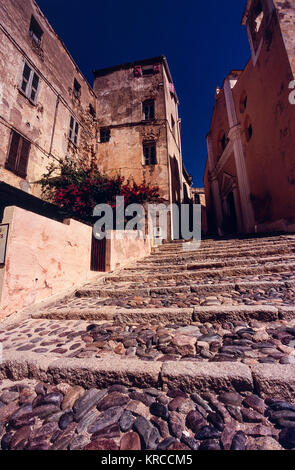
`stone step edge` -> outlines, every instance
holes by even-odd
[[[289,264],[285,263],[281,263],[269,266],[267,265],[256,265],[258,266],[251,265],[243,267],[229,267],[218,269],[211,268],[213,269],[191,271],[187,271],[182,273],[178,272],[174,273],[172,272],[168,273],[150,274],[145,275],[139,274],[127,274],[123,273],[119,276],[115,275],[104,280],[107,285],[111,282],[131,282],[135,280],[149,282],[155,280],[175,279],[182,278],[182,279],[213,278],[219,275],[221,276],[226,275],[236,276],[236,275],[264,273],[267,274],[284,272],[289,273],[295,272],[295,265],[292,263]]]
[[[163,390],[174,389],[180,389],[187,392],[201,392],[244,391],[255,392],[263,398],[279,396],[285,400],[295,399],[295,365],[259,364],[250,366],[240,363],[196,363],[184,361],[161,363],[136,360],[111,358],[107,361],[103,359],[87,359],[87,365],[82,359],[70,358],[54,359],[43,356],[36,357],[31,353],[5,352],[3,360],[0,364],[0,380],[9,379],[13,381],[18,381],[26,379],[33,379],[53,383],[67,382],[72,385],[79,385],[88,388],[97,387],[104,388],[119,383],[129,386],[143,388],[155,387]]]
[[[174,272],[185,271],[195,271],[205,269],[219,269],[227,267],[234,267],[239,266],[243,267],[255,265],[257,264],[257,258],[252,258],[241,258],[240,260],[218,261],[199,262],[178,264],[170,264],[162,266],[155,266],[153,263],[144,265],[144,270],[145,272],[158,270],[158,272],[165,272],[165,270],[170,270]],[[260,258],[258,262],[259,266],[271,263],[278,263],[283,260],[289,264],[293,264],[295,260],[295,256],[285,255],[287,256],[280,256]],[[138,266],[133,266],[124,269],[124,272],[127,273],[138,270]]]
[[[260,236],[256,236],[249,238],[229,238],[225,239],[217,238],[202,238],[201,241],[205,244],[218,244],[247,243],[255,243],[260,242],[273,243],[282,241],[287,240],[295,240],[295,234],[287,234],[285,235],[280,235]],[[178,245],[184,243],[190,243],[194,240],[183,240],[179,239],[177,240],[173,240],[169,242],[158,245],[154,247],[155,249],[160,248],[165,248]]]
[[[246,305],[230,306],[209,306],[189,308],[169,308],[147,309],[126,309],[114,307],[96,308],[88,308],[84,310],[71,308],[59,309],[53,309],[44,313],[35,313],[30,318],[37,319],[72,320],[79,319],[89,321],[116,321],[120,323],[131,322],[141,323],[145,321],[157,320],[167,324],[176,322],[190,324],[194,322],[199,322],[204,323],[213,321],[219,323],[227,321],[247,321],[256,320],[266,322],[270,322],[278,320],[290,320],[295,318],[295,306],[286,306],[276,307],[272,305],[256,305],[250,306]]]
[[[204,254],[208,256],[212,253],[216,253],[221,255],[226,253],[230,254],[240,252],[252,252],[256,250],[260,252],[265,250],[266,251],[274,251],[287,250],[291,252],[295,246],[295,242],[293,241],[289,243],[283,243],[275,244],[271,246],[265,246],[262,244],[246,247],[244,244],[240,247],[230,246],[232,247],[216,247],[212,246],[212,248],[201,247],[197,249],[191,250],[186,249],[180,250],[173,250],[151,251],[151,258],[155,258],[157,257],[161,258],[165,257],[166,258],[172,255],[191,254]]]
[[[253,289],[257,288],[261,289],[282,288],[290,288],[295,287],[295,280],[293,281],[268,281],[246,282],[212,284],[196,284],[180,286],[168,286],[145,288],[137,288],[134,286],[130,286],[126,288],[110,289],[105,289],[97,287],[91,288],[83,288],[75,291],[75,295],[77,298],[90,297],[119,298],[123,295],[130,295],[151,296],[152,294],[161,295],[171,294],[186,293],[194,293],[198,294],[213,293],[227,293],[233,291],[239,292],[240,289]]]
[[[238,244],[218,245],[205,245],[201,243],[199,247],[195,244],[195,246],[189,245],[186,248],[185,245],[176,247],[172,246],[166,247],[161,249],[157,248],[152,248],[151,252],[154,256],[155,254],[162,255],[160,254],[166,255],[170,253],[180,253],[184,251],[192,251],[190,252],[199,251],[224,251],[228,250],[249,249],[260,249],[264,247],[266,249],[291,246],[294,247],[295,240],[287,240],[289,241],[284,240],[270,243],[254,243],[248,244],[242,243]]]
[[[205,260],[209,262],[219,262],[220,259],[231,260],[236,260],[238,261],[242,258],[253,258],[253,251],[236,251],[232,253],[224,252],[220,253],[216,252],[208,254],[195,252],[181,253],[178,256],[176,255],[161,257],[162,256],[153,257],[149,256],[145,258],[140,262],[136,262],[134,265],[137,267],[145,266],[150,264],[159,265],[166,263],[171,262],[178,260],[184,263],[189,259],[194,262],[196,261],[205,262]],[[255,253],[255,258],[266,256],[278,256],[281,254],[285,255],[294,256],[294,251],[289,249],[281,250],[267,250],[259,251]]]

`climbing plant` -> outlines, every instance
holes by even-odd
[[[66,158],[58,161],[48,166],[46,171],[39,182],[42,189],[42,198],[57,205],[65,216],[88,222],[92,221],[92,216],[94,207],[99,204],[110,204],[114,209],[116,204],[116,196],[123,196],[125,206],[134,203],[140,204],[161,202],[158,186],[149,187],[145,182],[138,184],[132,179],[126,181],[120,176],[111,177],[101,173],[96,164],[87,165],[83,161]]]

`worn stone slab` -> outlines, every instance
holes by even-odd
[[[6,379],[17,380],[21,380],[25,378],[47,381],[51,383],[59,383],[65,381],[73,385],[80,385],[89,388],[96,386],[104,387],[119,383],[129,386],[148,387],[155,387],[159,386],[159,380],[162,364],[158,362],[147,362],[136,359],[107,358],[107,360],[94,358],[81,359],[73,358],[61,358],[59,359],[47,358],[41,355],[36,358],[36,354],[15,352],[10,352],[5,354],[3,362],[0,365],[0,380]]]
[[[291,320],[295,318],[295,305],[293,306],[288,306],[280,307],[279,310],[279,318],[283,320]]]
[[[251,367],[255,389],[262,398],[270,397],[285,399],[295,399],[295,365],[266,364],[251,365]]]
[[[106,279],[105,281],[108,285],[111,282],[131,282],[142,281],[147,282],[159,280],[169,280],[173,279],[177,280],[190,279],[188,280],[207,278],[213,278],[227,276],[238,276],[247,275],[268,274],[286,272],[290,272],[291,268],[295,265],[291,263],[278,263],[276,264],[251,266],[229,267],[221,269],[211,269],[196,271],[185,271],[181,273],[177,272],[172,272],[168,274],[163,274],[159,273],[153,274],[145,273],[129,275],[123,273],[119,276],[114,276]]]
[[[208,321],[222,322],[227,321],[235,321],[239,320],[243,321],[254,320],[264,321],[268,322],[278,320],[278,308],[273,306],[257,305],[250,306],[244,305],[231,306],[226,305],[226,306],[198,307],[194,307],[194,320],[199,321],[204,323]]]
[[[35,354],[29,353],[24,354],[23,352],[11,351],[8,352],[4,351],[3,354],[2,362],[0,362],[0,380],[7,379],[16,380],[20,380],[24,378],[34,378],[40,380],[46,380],[48,368],[52,358],[48,358],[44,356]]]
[[[169,388],[179,388],[184,391],[195,392],[206,391],[211,390],[219,393],[222,391],[249,391],[253,390],[253,382],[250,368],[246,364],[228,362],[220,363],[195,363],[182,361],[180,362],[168,362],[163,365],[161,375],[163,383]]]
[[[82,309],[73,307],[69,308],[52,310],[43,313],[41,312],[39,316],[34,316],[34,318],[43,318],[60,320],[61,319],[79,319],[95,321],[108,320],[113,320],[125,322],[150,322],[153,320],[161,320],[162,324],[173,322],[177,321],[177,322],[190,324],[193,320],[193,308],[168,308],[146,309],[127,309],[115,307],[99,307],[95,308],[91,307]]]
[[[54,382],[61,382],[66,381],[72,384],[79,385],[89,388],[97,385],[104,387],[119,383],[129,386],[150,387],[155,387],[159,385],[159,377],[161,369],[161,364],[156,362],[147,362],[136,359],[129,359],[114,358],[102,359],[92,358],[84,360],[73,358],[64,358],[55,361],[50,364],[48,368],[48,372]]]

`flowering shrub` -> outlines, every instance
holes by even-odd
[[[121,176],[111,177],[101,174],[95,163],[89,166],[83,164],[83,162],[75,161],[67,158],[59,161],[57,164],[51,164],[39,182],[41,185],[43,198],[57,205],[65,216],[88,222],[92,220],[93,209],[96,205],[105,203],[110,205],[115,209],[117,196],[123,196],[125,205],[126,206],[132,203],[144,204],[150,202],[160,202],[159,187],[149,187],[145,182],[139,185],[132,181],[125,182]]]

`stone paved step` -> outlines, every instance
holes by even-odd
[[[189,280],[197,279],[214,278],[226,276],[235,276],[256,274],[283,273],[294,273],[294,263],[283,263],[273,264],[271,263],[260,266],[257,262],[257,265],[229,267],[221,269],[214,269],[200,270],[196,272],[190,271],[180,273],[176,272],[172,272],[168,274],[151,274],[141,271],[140,274],[136,273],[132,275],[127,274],[123,271],[120,275],[115,275],[104,279],[106,283],[131,282],[141,281],[150,282],[155,280],[184,279],[191,279]]]
[[[284,245],[290,243],[294,243],[295,237],[290,237],[286,238],[284,237],[280,239],[272,239],[274,238],[266,239],[254,239],[250,241],[243,240],[238,242],[233,240],[225,244],[220,242],[210,242],[206,244],[205,242],[201,242],[201,245],[204,250],[216,249],[217,250],[225,250],[234,247],[238,248],[242,247],[249,248],[268,246],[267,247]],[[165,253],[182,251],[185,246],[188,250],[191,244],[187,243],[180,244],[182,243],[174,244],[168,244],[159,246],[152,249],[153,253]]]
[[[76,291],[76,297],[89,297],[102,298],[105,300],[108,298],[120,298],[133,296],[159,296],[163,295],[168,296],[172,296],[179,293],[195,293],[199,295],[204,295],[212,293],[227,293],[232,292],[236,293],[242,291],[246,293],[251,290],[267,290],[274,289],[281,290],[295,288],[295,280],[293,281],[258,281],[252,282],[244,281],[235,283],[231,282],[216,284],[196,284],[191,283],[187,285],[166,286],[146,288],[137,288],[138,283],[125,283],[127,287],[116,287],[116,289],[98,286],[96,287],[83,288]]]
[[[126,441],[134,438],[141,445],[140,432],[135,423],[132,432],[123,432],[117,422],[109,429],[102,411],[95,405],[90,413],[102,428],[100,433],[77,433],[79,424],[73,403],[66,414],[56,406],[56,437],[46,439],[47,425],[38,414],[38,405],[44,399],[40,392],[34,404],[36,420],[32,426],[33,435],[20,442],[18,432],[7,416],[6,406],[18,408],[21,404],[16,396],[10,406],[2,401],[8,399],[7,389],[2,396],[2,386],[13,387],[11,380],[42,380],[45,393],[54,392],[54,384],[59,384],[62,395],[72,385],[95,389],[99,383],[101,388],[89,394],[102,393],[109,408],[118,402],[117,413],[128,409],[133,421],[138,420],[155,433],[161,434],[156,443],[148,443],[146,447],[155,449],[160,445],[170,449],[223,448],[234,446],[237,430],[245,448],[277,449],[294,447],[294,439],[289,436],[295,413],[295,305],[294,235],[241,240],[203,241],[201,251],[183,252],[179,242],[161,248],[153,255],[127,269],[106,275],[105,280],[93,281],[77,291],[76,295],[41,310],[31,318],[0,330],[0,342],[3,346],[3,361],[0,365],[0,445],[15,448],[52,448],[123,449]],[[205,420],[197,432],[191,432],[190,411]],[[285,406],[277,416],[271,406],[275,397],[291,401],[278,406]],[[170,402],[181,397],[185,400],[172,411]],[[183,423],[172,433],[171,419]],[[224,399],[241,401],[234,407],[225,403]],[[35,400],[36,393],[27,389],[25,395]],[[34,442],[35,431],[41,433],[43,440]],[[152,399],[152,408],[143,403]],[[160,410],[168,414],[161,418]],[[203,396],[196,398],[196,390]],[[230,391],[235,395],[221,395]],[[20,394],[21,386],[14,388]]]
[[[276,307],[272,305],[235,305],[207,306],[188,308],[151,308],[147,309],[131,308],[121,308],[116,306],[98,307],[72,303],[71,305],[64,307],[57,308],[53,307],[45,312],[34,314],[33,318],[51,319],[58,320],[65,320],[108,321],[130,322],[153,321],[158,321],[163,324],[176,323],[183,323],[190,324],[194,321],[198,321],[202,323],[213,321],[217,322],[232,321],[238,320],[243,321],[257,320],[262,321],[273,321],[280,318],[280,309],[284,310],[286,306]],[[293,318],[294,308],[289,306],[289,318]]]
[[[165,324],[161,319],[120,322],[98,322],[92,323],[85,321],[62,321],[39,319],[29,320],[4,332],[0,332],[4,353],[4,361],[14,354],[27,357],[31,361],[39,361],[41,367],[45,359],[51,362],[58,358],[75,359],[82,364],[85,359],[105,359],[108,363],[128,359],[140,361],[172,363],[180,361],[205,362],[241,362],[248,365],[271,363],[295,364],[295,318],[277,320],[280,313],[277,309],[269,307],[259,311],[252,309],[228,309],[219,314],[216,309],[212,318],[212,309],[205,309],[208,315],[199,321],[195,321],[190,325],[181,322]],[[204,309],[195,311],[195,316],[204,315]],[[211,322],[207,323],[210,315]]]
[[[229,256],[233,256],[234,255],[238,256],[241,251],[243,257],[244,256],[249,253],[250,256],[257,252],[259,254],[264,252],[267,254],[268,252],[279,253],[285,252],[286,253],[294,253],[295,243],[290,241],[289,243],[281,243],[269,245],[261,245],[261,244],[249,247],[242,246],[240,247],[232,246],[228,248],[220,248],[220,249],[216,247],[195,249],[193,250],[179,250],[176,252],[172,251],[170,252],[166,251],[154,252],[150,255],[152,259],[168,259],[172,257],[193,256],[212,257],[219,257],[224,255]]]
[[[177,255],[171,255],[151,256],[137,262],[134,265],[140,268],[142,265],[155,264],[166,264],[168,263],[173,264],[187,262],[188,260],[197,261],[205,260],[208,261],[217,261],[227,259],[239,260],[240,258],[265,257],[270,256],[287,255],[294,256],[295,245],[294,248],[288,246],[277,248],[263,249],[252,251],[254,250],[242,250],[224,251],[219,254],[215,251],[208,255],[201,251],[199,252],[184,252]]]
[[[89,370],[73,361],[68,364],[46,363],[42,369],[26,358],[14,357],[6,361],[0,372],[0,396],[3,400],[0,413],[1,450],[109,450],[138,450],[186,451],[207,450],[288,450],[294,448],[293,433],[286,425],[293,417],[294,370],[287,366],[276,366],[268,365],[248,367],[241,364],[208,364],[195,368],[189,361],[182,364],[164,364],[160,369],[147,363],[145,368],[136,368],[130,360],[130,372],[122,361],[119,370],[116,364],[90,363]],[[68,377],[67,382],[59,383],[62,377]],[[32,371],[31,378],[27,378],[29,367]],[[143,381],[136,388],[140,375]],[[146,382],[153,383],[154,387],[146,386]],[[116,375],[120,378],[120,384],[116,383]],[[274,393],[280,396],[280,403],[275,397]]]
[[[145,272],[149,272],[150,270],[159,272],[168,271],[177,272],[175,271],[192,270],[217,268],[221,268],[229,266],[243,266],[256,264],[277,263],[281,263],[285,261],[289,263],[295,263],[295,256],[285,255],[279,255],[281,256],[276,256],[260,257],[258,260],[257,257],[251,257],[235,259],[214,261],[215,260],[209,260],[205,262],[200,262],[177,264],[167,264],[163,267],[153,263],[145,264],[144,267]],[[128,272],[128,273],[137,271],[136,266],[126,267],[123,272]]]
[[[234,244],[243,244],[260,243],[258,242],[265,243],[271,243],[279,241],[290,240],[295,240],[295,234],[291,234],[272,235],[272,234],[264,236],[260,234],[260,235],[249,237],[244,237],[244,236],[233,238],[224,238],[226,239],[218,238],[206,238],[202,239],[202,245],[206,246],[213,244],[217,246],[222,245],[228,246]],[[162,245],[158,245],[158,249],[163,249],[168,248],[172,246],[176,246],[180,245],[184,243],[191,243],[190,241],[177,240],[167,243],[163,243]]]
[[[159,257],[149,257],[142,260],[133,265],[140,269],[146,265],[153,264],[157,266],[169,264],[181,264],[189,262],[189,261],[194,262],[216,261],[225,260],[237,260],[240,258],[250,258],[254,256],[252,251],[238,251],[231,254],[225,252],[219,255],[217,253],[211,254],[209,256],[201,254],[196,254],[195,252],[187,254],[180,254],[179,256]],[[255,256],[258,260],[261,257],[287,255],[294,257],[294,251],[287,249],[281,250],[269,250],[261,251],[257,253],[255,251]]]

